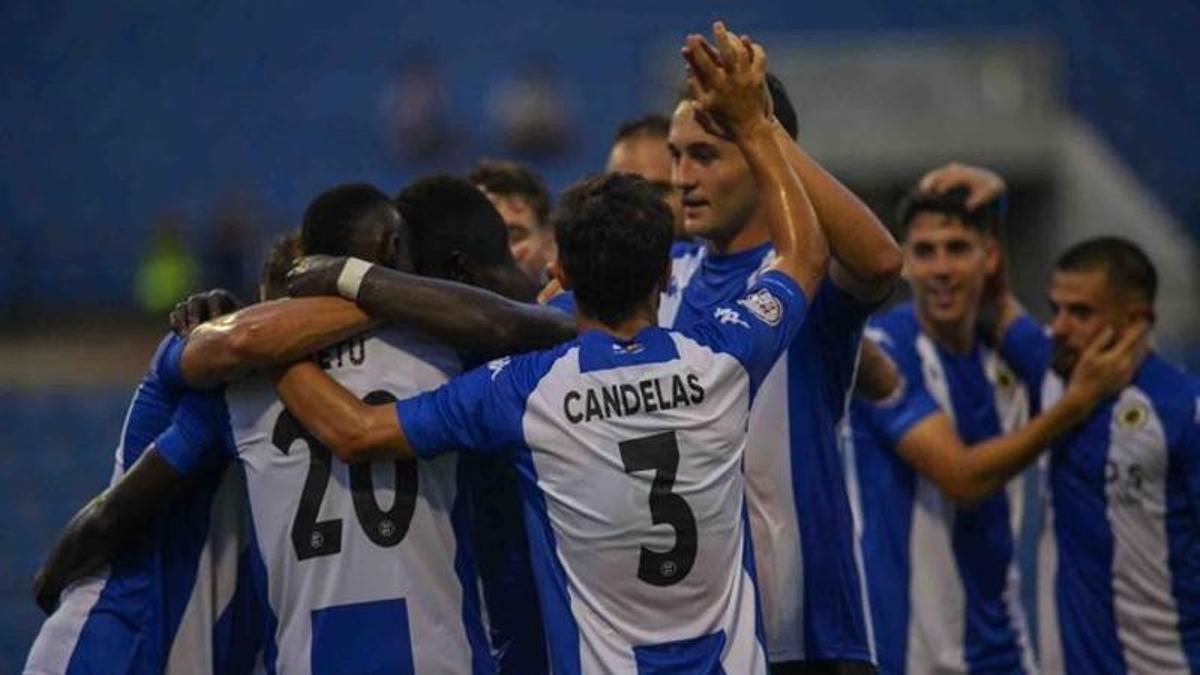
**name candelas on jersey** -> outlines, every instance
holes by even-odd
[[[632,415],[642,412],[648,413],[698,405],[704,401],[705,392],[696,374],[690,373],[685,376],[678,374],[665,377],[642,380],[634,384],[617,384],[596,388],[589,388],[582,392],[573,390],[566,393],[563,402],[564,415],[572,424]]]

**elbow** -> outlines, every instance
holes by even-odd
[[[985,486],[980,484],[965,477],[961,477],[946,482],[940,486],[944,495],[953,502],[956,507],[963,508],[972,508],[979,505],[991,496],[992,491]]]
[[[349,424],[330,426],[314,432],[318,438],[339,460],[347,464],[353,464],[370,458],[369,453],[372,448],[370,441],[371,435],[366,425],[358,420],[351,420]]]
[[[898,246],[893,242],[882,248],[875,256],[869,271],[871,277],[870,281],[876,284],[893,284],[899,280],[903,266],[903,260],[901,252]]]

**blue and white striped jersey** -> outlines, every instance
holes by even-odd
[[[838,428],[846,414],[863,327],[873,306],[856,301],[827,279],[813,298],[806,321],[765,380],[751,413],[745,465],[748,509],[771,661],[834,660],[874,661],[864,575],[854,528],[842,454],[838,442]],[[673,250],[672,280],[660,306],[660,324],[684,331],[721,304],[731,302],[752,285],[774,256],[770,244],[730,256],[711,256],[703,245],[677,244]]]
[[[627,342],[595,330],[553,350],[497,360],[434,392],[398,404],[397,413],[409,442],[420,457],[433,459],[453,450],[499,453],[512,459],[520,473],[523,505],[554,672],[710,672],[763,673],[767,667],[754,586],[753,558],[745,525],[743,459],[752,396],[802,323],[807,303],[801,290],[787,276],[771,271],[737,301],[713,309],[707,319],[680,333],[651,326]]]
[[[492,673],[493,665],[479,611],[478,583],[469,538],[469,509],[455,455],[432,462],[390,461],[345,465],[305,430],[281,404],[268,377],[252,377],[227,387],[224,393],[180,408],[191,413],[182,427],[188,442],[180,451],[234,456],[245,478],[251,523],[252,570],[265,624],[264,664],[268,673],[364,673],[369,672]],[[459,361],[450,350],[393,329],[382,329],[353,338],[319,353],[316,358],[335,380],[370,403],[385,403],[435,388],[458,370]]]
[[[25,664],[25,673],[250,673],[259,645],[245,565],[244,498],[239,475],[220,460],[187,469],[197,478],[155,521],[150,533],[98,575],[76,583],[64,592],[59,607],[44,623]],[[168,447],[178,432],[171,423],[181,399],[187,397],[178,362],[184,342],[172,335],[163,339],[129,407],[117,451],[112,481],[115,485],[149,445]],[[166,451],[162,453],[174,469],[185,472]]]
[[[863,545],[880,667],[882,673],[1019,673],[1035,671],[1026,617],[1021,603],[1016,546],[1024,520],[1024,479],[1011,480],[1007,489],[970,508],[955,506],[933,482],[923,477],[894,451],[914,425],[940,410],[951,417],[964,443],[973,444],[1012,431],[1028,421],[1028,394],[997,354],[979,343],[967,354],[948,353],[921,331],[913,306],[907,303],[872,320],[867,332],[895,361],[905,381],[903,394],[879,405],[855,399],[852,409],[853,442],[863,522]]]
[[[1151,354],[1127,389],[1097,409],[1084,425],[1055,445],[1050,458],[1048,514],[1039,557],[1040,618],[1038,646],[1047,672],[1102,674],[1115,673],[1200,673],[1200,381]],[[1050,406],[1062,395],[1064,381],[1049,368],[1051,341],[1036,323],[1025,317],[1009,329],[1002,345],[1003,353],[1030,385],[1036,387],[1043,405]]]

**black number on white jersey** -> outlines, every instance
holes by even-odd
[[[310,455],[309,466],[291,531],[291,537],[298,560],[336,554],[341,551],[343,523],[341,519],[317,520],[331,474],[333,457],[331,451],[311,434],[285,409],[278,418],[272,433],[272,444],[286,455],[296,440],[303,439],[308,446]],[[350,485],[356,517],[365,534],[380,547],[397,546],[407,534],[415,511],[418,477],[415,461],[396,461],[394,500],[392,507],[386,511],[382,510],[375,500],[370,462],[350,466]],[[396,397],[386,391],[373,391],[364,398],[365,403],[376,404],[395,401]]]
[[[654,470],[655,474],[649,498],[652,524],[669,524],[675,531],[675,546],[668,551],[658,552],[642,546],[640,551],[638,577],[645,582],[658,586],[669,586],[682,581],[693,567],[697,553],[697,526],[693,512],[684,498],[672,492],[680,457],[678,443],[674,432],[665,432],[618,443],[624,468],[627,473]]]

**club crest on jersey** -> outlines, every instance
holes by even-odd
[[[744,307],[754,316],[769,326],[778,326],[782,319],[783,311],[780,301],[765,287],[737,302]]]
[[[494,381],[501,372],[512,360],[511,356],[505,356],[488,362],[487,367],[491,374],[491,379]]]
[[[1143,402],[1134,402],[1118,409],[1115,413],[1117,423],[1122,429],[1135,431],[1140,430],[1145,427],[1149,417],[1149,409]]]
[[[719,307],[714,312],[714,318],[718,319],[723,324],[730,324],[739,325],[746,328],[751,327],[742,318],[740,314],[737,310],[727,307]]]

